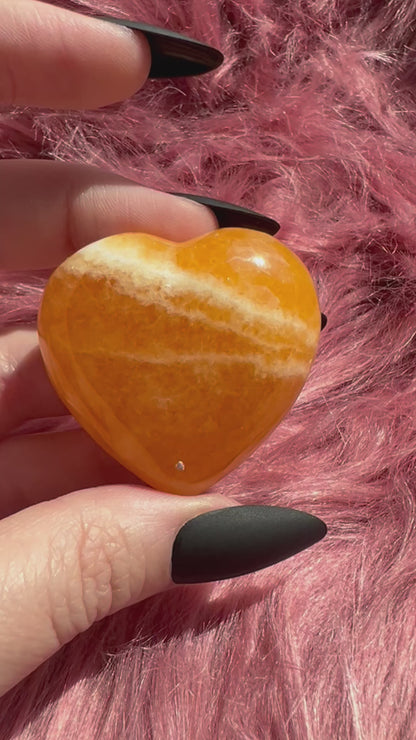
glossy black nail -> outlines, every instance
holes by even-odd
[[[213,211],[221,228],[228,227],[237,227],[251,229],[261,231],[273,235],[280,229],[280,225],[274,220],[263,215],[240,206],[198,195],[173,192],[171,194],[190,199],[208,207]]]
[[[221,65],[224,60],[223,54],[216,49],[190,38],[169,30],[134,21],[108,16],[93,16],[100,20],[105,20],[134,30],[141,31],[146,37],[151,49],[152,63],[149,78],[167,78],[199,75],[212,71]]]
[[[326,327],[327,323],[327,316],[323,313],[321,311],[321,331]]]
[[[172,552],[172,580],[177,583],[199,583],[226,579],[246,574],[266,567],[288,558],[314,544],[325,536],[327,529],[323,521],[312,515],[292,509],[269,506],[238,506],[204,513],[188,521],[180,530],[176,537]]]

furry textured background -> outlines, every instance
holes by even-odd
[[[272,436],[247,462],[215,487],[246,503],[268,503],[304,509],[323,518],[330,528],[324,542],[279,565],[250,576],[218,584],[177,589],[107,619],[80,636],[0,701],[0,739],[109,740],[405,740],[416,737],[416,533],[415,529],[416,453],[416,6],[413,0],[289,0],[81,0],[57,5],[142,20],[185,33],[220,48],[227,59],[219,71],[200,78],[150,82],[130,100],[91,113],[58,113],[36,109],[3,110],[0,116],[0,157],[5,158],[43,158],[92,163],[158,189],[202,193],[252,207],[281,222],[279,237],[306,262],[316,281],[322,307],[329,319],[310,378],[294,409]],[[3,276],[0,293],[2,325],[34,320],[44,280],[43,276]]]

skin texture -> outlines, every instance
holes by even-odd
[[[316,280],[322,309],[329,316],[317,359],[299,402],[265,445],[215,489],[243,503],[298,507],[324,518],[329,534],[319,546],[251,577],[166,592],[101,621],[73,641],[0,700],[0,737],[5,740],[119,740],[184,738],[237,740],[411,740],[416,737],[416,300],[416,84],[415,51],[416,3],[412,0],[318,2],[314,0],[139,0],[77,0],[76,4],[161,23],[165,22],[226,52],[226,63],[214,74],[194,80],[149,83],[113,114],[50,115],[42,109],[4,113],[0,141],[2,156],[34,157],[58,152],[62,161],[105,162],[140,173],[150,187],[211,193],[227,201],[243,202],[276,217],[281,223],[280,238],[305,258]],[[7,281],[0,299],[3,328],[16,316],[33,320],[41,289],[21,279],[21,298]]]
[[[159,493],[133,484],[134,478],[98,448],[81,430],[42,435],[10,436],[24,420],[68,414],[48,381],[40,358],[36,329],[21,328],[2,332],[0,344],[0,694],[4,694],[72,638],[95,621],[174,585],[170,577],[171,548],[177,532],[185,522],[203,512],[234,505],[234,501],[215,495],[187,498]],[[105,236],[126,231],[143,231],[176,241],[183,241],[217,228],[215,217],[207,208],[193,202],[140,187],[120,177],[89,167],[49,161],[0,161],[0,268],[6,270],[54,267],[74,251]],[[96,108],[119,101],[134,93],[146,80],[150,65],[150,51],[143,35],[32,0],[0,1],[0,102],[4,105],[31,105],[73,109]]]

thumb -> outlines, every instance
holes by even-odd
[[[266,566],[290,556],[319,540],[327,532],[324,523],[313,516],[292,510],[263,506],[237,506],[230,500],[218,495],[186,497],[160,493],[140,487],[120,485],[99,487],[73,493],[54,500],[38,504],[0,521],[0,580],[2,597],[0,604],[0,695],[5,693],[79,633],[88,629],[94,622],[179,583],[204,582],[240,575]]]

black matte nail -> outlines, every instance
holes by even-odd
[[[146,37],[151,49],[152,63],[149,78],[165,78],[200,75],[213,70],[220,66],[224,60],[223,54],[216,49],[190,38],[169,30],[134,21],[108,16],[93,16],[99,20],[105,20],[134,30],[141,31]]]
[[[226,579],[243,575],[266,567],[288,558],[314,544],[325,536],[327,529],[323,521],[312,515],[294,509],[258,505],[260,506],[238,506],[204,513],[188,521],[180,530],[175,539],[172,552],[172,580],[177,583],[199,583]]]
[[[280,229],[280,225],[274,220],[256,212],[236,205],[203,196],[199,196],[191,194],[172,192],[171,194],[192,200],[208,207],[213,211],[221,228],[228,227],[237,227],[251,229],[261,231],[273,235]]]
[[[323,313],[321,311],[321,331],[326,327],[327,323],[327,316]]]

